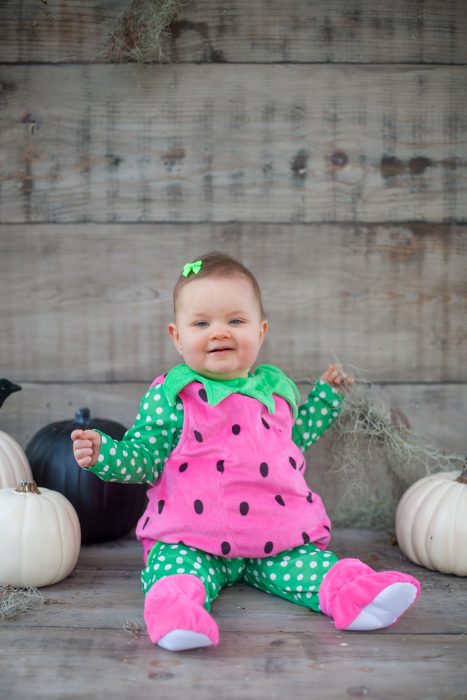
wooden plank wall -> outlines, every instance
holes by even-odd
[[[411,423],[451,451],[464,451],[467,396],[467,5],[463,0],[375,3],[370,0],[299,0],[290,4],[277,0],[197,0],[188,5],[172,26],[173,38],[164,45],[164,60],[143,65],[109,61],[104,50],[110,32],[126,0],[47,0],[5,0],[0,8],[0,374],[26,386],[2,409],[1,426],[23,443],[46,422],[65,418],[84,400],[96,413],[130,423],[140,392],[150,379],[178,359],[166,335],[174,278],[184,262],[214,247],[239,256],[258,274],[272,328],[261,359],[279,364],[299,381],[313,379],[336,357],[382,387],[389,402],[406,413]]]

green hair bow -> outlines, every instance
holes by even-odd
[[[184,277],[188,277],[189,273],[197,274],[199,273],[202,267],[202,263],[201,259],[193,262],[184,265],[182,273]]]

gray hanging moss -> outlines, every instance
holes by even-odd
[[[357,377],[354,386],[347,390],[342,412],[327,434],[327,456],[329,460],[326,481],[339,483],[339,498],[332,514],[333,524],[337,526],[395,531],[395,514],[399,500],[408,487],[420,478],[434,472],[461,470],[464,457],[454,454],[445,454],[425,437],[411,428],[403,414],[392,409],[377,397],[376,388],[359,375],[358,370],[353,372]]]
[[[18,588],[11,586],[0,586],[0,620],[14,617],[22,613],[28,612],[35,608],[44,604],[44,600],[41,592],[36,588]]]
[[[192,0],[131,0],[127,10],[121,16],[111,34],[108,51],[108,58],[119,61],[131,61],[141,63],[159,61],[164,58],[163,53],[163,45],[171,38],[170,25],[175,19],[179,12],[190,4]]]

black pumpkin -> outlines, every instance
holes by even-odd
[[[60,492],[72,503],[78,515],[82,532],[82,540],[83,544],[102,542],[116,539],[128,533],[136,524],[144,509],[146,501],[146,486],[138,484],[127,484],[103,481],[94,474],[79,467],[74,457],[71,436],[72,429],[80,428],[85,429],[91,427],[101,430],[114,439],[121,440],[126,430],[124,426],[117,422],[101,418],[91,419],[89,408],[79,408],[73,420],[52,423],[46,426],[33,436],[27,447],[26,452],[35,480],[38,485]]]

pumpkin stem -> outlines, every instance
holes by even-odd
[[[6,399],[13,393],[22,389],[20,385],[15,384],[10,381],[6,379],[0,379],[0,408]]]
[[[75,411],[74,422],[75,424],[84,428],[90,424],[91,420],[90,418],[91,414],[90,409],[86,407],[81,407],[83,408],[78,408],[76,412]]]
[[[463,471],[456,480],[457,482],[467,484],[467,465],[466,465]]]
[[[40,495],[41,493],[34,481],[20,481],[16,489],[16,492],[21,493],[32,493]]]

